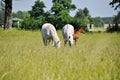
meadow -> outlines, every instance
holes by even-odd
[[[0,80],[120,80],[120,33],[108,33],[104,32],[98,33],[90,33],[80,34],[78,41],[76,46],[70,47],[68,46],[64,47],[63,39],[61,33],[61,31],[58,31],[58,34],[62,42],[62,45],[60,49],[53,47],[50,45],[46,47],[43,44],[41,35],[40,31],[29,31],[13,29],[11,30],[6,30],[0,29]]]

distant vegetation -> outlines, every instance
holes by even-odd
[[[21,24],[20,28],[22,29],[31,30],[37,30],[41,28],[42,24],[48,22],[48,23],[52,23],[56,28],[57,29],[61,29],[64,25],[68,23],[72,24],[75,28],[76,29],[82,27],[85,29],[87,26],[87,24],[95,24],[96,27],[100,27],[103,26],[103,22],[101,18],[99,17],[92,18],[89,13],[89,10],[86,8],[82,9],[78,9],[78,10],[75,15],[76,16],[72,17],[69,14],[69,12],[76,9],[76,6],[70,2],[73,0],[66,1],[62,0],[58,1],[60,0],[52,0],[53,5],[52,5],[51,9],[45,12],[44,10],[45,6],[43,2],[39,0],[37,0],[32,7],[32,10],[31,10],[27,12],[17,11],[19,12],[13,13],[13,17],[23,18],[22,19],[24,20]]]
[[[49,18],[47,18],[47,20],[49,19],[53,19],[51,20],[54,24],[55,22],[56,27],[57,28],[61,28],[59,27],[66,23],[70,22],[74,23],[75,21],[82,21],[77,19],[78,20],[75,20],[75,19],[71,21],[71,15],[70,17],[69,13],[71,10],[75,10],[76,8],[76,7],[73,3],[72,5],[72,0],[66,0],[68,1],[62,0],[52,0],[53,5],[52,6],[50,10],[46,12],[48,13],[46,14],[44,15],[44,8],[46,7],[42,1],[38,0],[34,2],[36,3],[34,4],[36,5],[32,6],[32,11],[29,11],[30,15],[31,16],[35,18],[39,17],[41,16],[43,21],[42,22],[45,20],[44,17],[45,19],[45,15],[49,16]],[[1,13],[5,12],[4,25],[4,29],[11,29],[12,25],[12,4],[13,0],[1,0],[0,3],[1,3],[0,5],[0,11],[1,10],[0,12]],[[111,7],[115,7],[115,10],[120,8],[120,1],[118,0],[111,0],[109,4],[113,6]],[[82,17],[80,17],[84,19],[82,20],[85,20],[84,24],[85,22],[86,24],[90,18],[90,16],[88,16],[85,14],[89,12],[86,7],[83,11],[84,15],[82,13]],[[56,24],[57,23],[61,22],[60,23],[62,24]],[[1,9],[5,9],[3,10],[2,11]],[[84,10],[85,10],[87,11],[84,12]],[[92,21],[89,21],[89,23],[90,22]],[[0,17],[1,18],[1,15]],[[0,19],[1,20],[3,19]],[[84,18],[83,17],[84,16]]]
[[[52,23],[56,28],[57,29],[61,29],[63,26],[64,25],[68,23],[72,24],[75,28],[76,29],[82,27],[87,30],[86,28],[88,24],[94,24],[95,27],[102,27],[104,23],[105,24],[107,23],[112,24],[110,23],[118,24],[119,22],[119,15],[114,16],[113,15],[113,20],[110,18],[102,18],[98,16],[99,17],[91,17],[90,13],[88,9],[89,8],[78,9],[75,15],[76,16],[70,16],[70,14],[69,13],[77,8],[75,4],[72,4],[72,0],[52,0],[52,4],[53,4],[51,8],[49,8],[51,9],[47,11],[43,10],[47,7],[46,6],[43,1],[39,0],[36,0],[30,11],[26,11],[26,12],[19,11],[15,13],[13,11],[13,15],[11,12],[12,10],[12,1],[10,0],[2,0],[0,6],[0,23],[4,23],[6,21],[4,29],[5,28],[6,29],[12,28],[11,27],[11,22],[12,24],[11,20],[9,20],[7,21],[6,22],[7,18],[6,17],[10,17],[10,19],[13,17],[13,18],[15,17],[25,20],[22,22],[20,22],[19,27],[20,29],[31,30],[37,30],[41,28],[42,24],[47,23],[45,22]],[[117,7],[115,8],[119,9],[119,5],[116,6],[116,5],[115,4],[120,2],[118,0],[114,0],[110,2],[110,5],[115,6]],[[5,4],[11,6],[8,6],[8,8],[5,7]],[[7,9],[9,9],[10,12],[7,13]],[[3,18],[4,14],[5,11],[6,16],[4,17]],[[11,13],[12,15],[12,17],[11,18]],[[14,26],[15,27],[18,25]],[[119,12],[117,13],[119,14]],[[5,17],[5,21],[4,20]],[[9,26],[6,26],[7,25]]]
[[[102,17],[102,19],[105,25],[106,24],[113,24],[113,17]]]
[[[120,11],[117,12],[119,13],[112,18],[113,17],[103,18],[102,18],[104,21],[105,22],[108,24],[109,24],[109,26],[107,30],[109,32],[117,31],[120,32]]]

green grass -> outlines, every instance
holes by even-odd
[[[62,46],[58,49],[50,45],[46,47],[43,44],[41,35],[40,31],[28,31],[12,29],[13,30],[9,30],[3,31],[5,30],[0,29],[0,80],[120,80],[120,34],[118,33],[98,33],[80,34],[80,36],[78,40],[77,45],[70,48],[69,46],[64,47],[63,44],[63,39],[61,33],[61,31],[58,31],[58,33],[62,42]]]

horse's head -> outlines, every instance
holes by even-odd
[[[54,45],[53,43],[53,46],[59,48],[61,47],[61,41],[57,41]]]
[[[80,28],[79,31],[81,33],[85,33],[84,29],[82,28]]]

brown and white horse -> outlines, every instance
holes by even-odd
[[[75,46],[77,41],[77,40],[79,37],[80,33],[84,33],[85,32],[83,28],[81,28],[77,30],[74,32],[73,38],[75,41]]]

